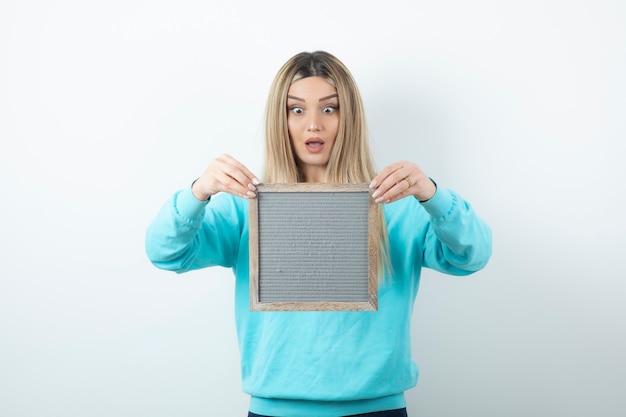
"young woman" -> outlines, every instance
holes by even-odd
[[[404,391],[416,385],[419,370],[411,358],[410,320],[423,266],[448,274],[467,275],[484,268],[491,254],[491,230],[456,192],[436,185],[414,162],[400,161],[375,172],[369,148],[363,106],[358,89],[348,69],[330,53],[318,52],[297,54],[284,64],[273,82],[266,109],[264,183],[311,182],[370,183],[373,199],[382,205],[385,222],[380,240],[388,264],[380,281],[378,312],[250,312],[249,304],[248,199],[256,197],[256,186],[262,181],[240,162],[225,154],[214,159],[191,187],[176,192],[163,207],[147,230],[146,249],[151,262],[157,267],[178,272],[218,265],[232,268],[235,274],[235,313],[240,354],[243,390],[251,396],[249,416],[301,417],[378,416],[406,416]]]

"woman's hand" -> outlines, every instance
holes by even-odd
[[[206,201],[213,195],[219,192],[224,192],[246,198],[252,198],[256,197],[256,187],[260,182],[255,175],[250,172],[246,167],[229,155],[224,154],[213,160],[209,165],[204,172],[194,183],[192,187],[192,191],[195,197],[201,201]]]
[[[414,196],[420,201],[425,201],[433,197],[436,191],[436,187],[432,180],[414,163],[407,161],[401,161],[392,164],[386,167],[377,174],[371,182],[370,187],[374,191],[372,197],[378,203],[390,203],[408,196]]]

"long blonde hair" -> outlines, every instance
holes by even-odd
[[[265,142],[264,183],[289,183],[300,182],[304,180],[291,147],[287,122],[287,94],[292,83],[303,78],[315,76],[322,77],[337,89],[339,104],[339,128],[325,173],[325,182],[340,183],[369,183],[376,174],[369,146],[369,139],[364,108],[359,90],[348,68],[334,56],[324,51],[302,52],[292,57],[281,67],[272,83],[266,106],[265,121]],[[381,230],[379,245],[381,272],[389,266],[387,233],[383,213],[380,209]]]

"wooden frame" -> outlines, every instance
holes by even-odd
[[[263,184],[258,186],[257,198],[250,200],[249,221],[250,283],[250,311],[378,311],[378,251],[380,206],[372,200],[368,184],[344,184],[296,183],[292,184]],[[287,207],[293,204],[295,208]]]

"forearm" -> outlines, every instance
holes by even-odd
[[[490,227],[477,215],[469,204],[453,191],[440,188],[432,199],[421,205],[426,209],[430,216],[431,229],[427,236],[425,259],[425,265],[432,268],[454,274],[463,275],[478,271],[486,265],[492,253],[492,236]]]
[[[179,272],[183,272],[193,268],[199,249],[199,233],[202,227],[202,221],[206,202],[195,201],[189,190],[183,190],[173,195],[161,209],[147,229],[145,245],[148,257],[153,264],[159,268]]]

